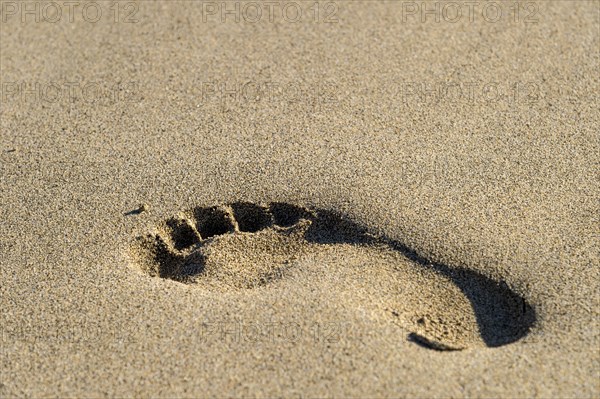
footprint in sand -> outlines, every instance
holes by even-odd
[[[347,303],[382,311],[390,320],[408,332],[408,339],[424,347],[437,350],[458,350],[477,346],[498,347],[518,340],[528,333],[535,320],[535,313],[532,307],[502,281],[495,281],[475,272],[428,261],[400,243],[385,237],[373,235],[366,229],[337,213],[320,209],[310,209],[286,203],[259,204],[240,202],[226,205],[193,208],[167,220],[151,232],[136,238],[130,248],[135,265],[147,274],[216,290],[241,290],[262,287],[269,289],[288,279],[305,284],[325,285],[327,292],[339,293]],[[324,276],[323,264],[331,271],[333,265],[334,272]]]

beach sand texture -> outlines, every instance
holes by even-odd
[[[158,2],[98,2],[72,11],[59,2],[60,18],[43,2],[16,3],[2,2],[0,12],[0,215],[1,397],[95,397],[99,396],[174,397],[598,397],[600,393],[600,203],[599,153],[600,1],[557,1],[481,4],[470,10],[468,4],[437,2],[281,2],[268,12],[266,3]]]

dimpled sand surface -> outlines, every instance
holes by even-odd
[[[553,1],[535,2],[480,4],[470,10],[465,3],[378,2],[276,3],[269,13],[266,3],[157,2],[100,2],[70,10],[63,4],[2,2],[0,12],[0,306],[1,310],[0,397],[53,397],[146,396],[167,397],[249,396],[254,397],[596,397],[600,396],[599,288],[599,1]]]

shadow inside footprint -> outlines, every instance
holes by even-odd
[[[465,269],[454,269],[442,264],[434,263],[429,266],[434,270],[449,278],[460,289],[470,302],[477,320],[481,337],[488,347],[498,347],[518,340],[527,335],[535,320],[535,313],[533,308],[519,295],[510,289],[506,283],[494,281],[477,272]]]
[[[451,280],[462,292],[470,302],[478,324],[481,337],[488,347],[498,347],[518,340],[527,335],[536,318],[534,309],[529,305],[525,299],[510,289],[506,283],[494,281],[479,273],[462,268],[452,268],[446,265],[429,261],[401,243],[386,237],[376,238],[370,235],[365,228],[339,214],[329,211],[317,210],[318,221],[311,226],[305,236],[308,241],[323,244],[349,244],[370,245],[377,242],[385,243],[411,260],[417,265],[434,271]],[[412,332],[409,339],[422,345],[439,350],[453,350],[443,345],[432,341]]]
[[[475,271],[462,268],[454,268],[444,264],[431,262],[403,244],[387,237],[373,235],[365,228],[339,213],[321,209],[310,209],[286,203],[256,204],[248,202],[238,202],[233,204],[193,209],[182,216],[169,219],[153,233],[137,237],[132,249],[139,266],[147,274],[186,283],[194,283],[201,279],[212,279],[217,282],[239,288],[250,288],[266,284],[282,275],[281,269],[290,264],[294,256],[301,254],[306,245],[324,245],[347,244],[370,247],[376,246],[389,248],[412,262],[414,266],[441,276],[458,288],[471,305],[481,339],[487,347],[496,347],[515,342],[526,335],[536,320],[535,309],[503,281],[495,281]],[[407,338],[420,345],[435,350],[453,350],[464,349],[452,345],[450,341],[424,336],[413,331]]]
[[[255,204],[247,202],[239,202],[231,205],[234,219],[237,221],[238,227],[240,232],[256,232],[273,224],[273,216],[267,209]]]

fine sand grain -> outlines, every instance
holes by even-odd
[[[600,180],[599,175],[600,1],[546,1],[497,4],[494,8],[442,2],[328,2],[316,9],[313,2],[277,3],[269,16],[266,3],[176,2],[97,2],[99,21],[90,6],[70,12],[60,1],[61,18],[43,2],[2,2],[0,12],[0,304],[1,308],[0,397],[567,397],[590,398],[600,396]],[[240,11],[239,22],[220,8]]]

